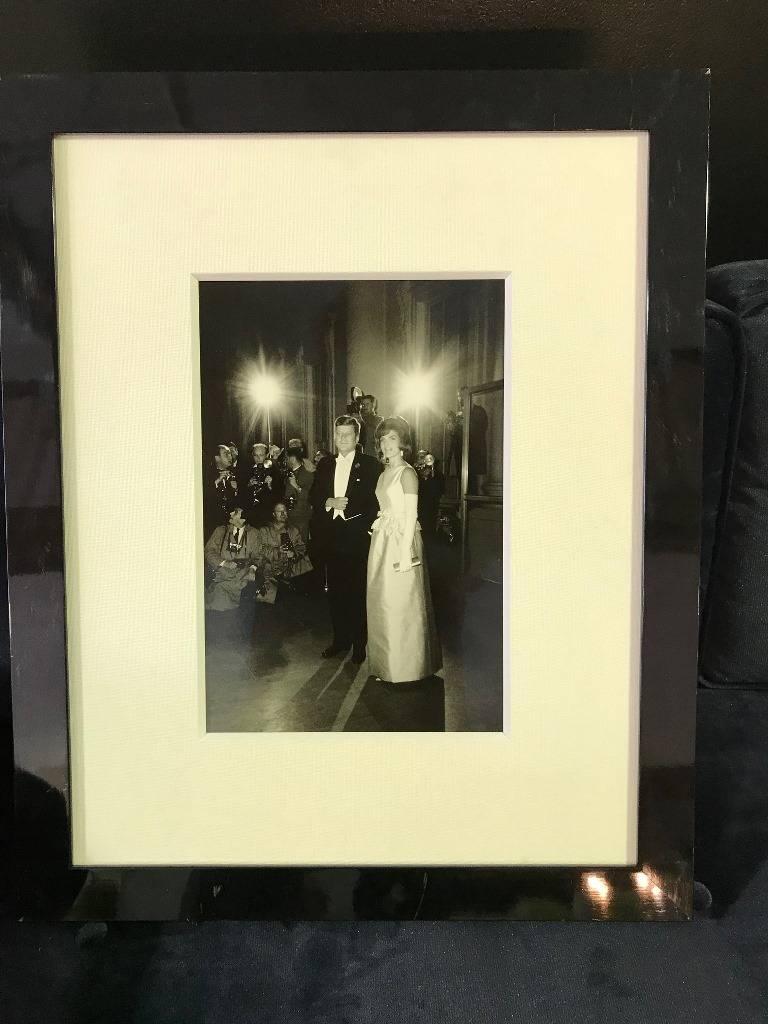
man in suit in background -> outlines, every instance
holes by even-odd
[[[365,660],[366,634],[366,586],[367,562],[370,540],[369,531],[378,511],[375,489],[381,468],[377,460],[358,451],[360,424],[353,415],[341,415],[335,421],[334,437],[337,455],[323,459],[318,465],[310,496],[313,513],[311,528],[312,535],[323,550],[326,559],[328,593],[333,632],[332,643],[322,651],[322,657],[328,658],[347,651],[352,646],[352,661],[358,665]]]

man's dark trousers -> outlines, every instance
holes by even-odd
[[[329,552],[327,567],[328,594],[333,633],[333,645],[342,648],[352,647],[361,651],[365,648],[367,637],[367,610],[366,605],[368,548],[370,542],[368,537],[349,548],[346,533],[348,527],[341,518],[336,518],[331,525],[331,548]]]

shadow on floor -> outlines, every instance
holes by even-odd
[[[445,688],[443,680],[435,675],[419,682],[396,684],[378,681],[370,675],[351,714],[344,726],[344,731],[406,731],[445,732]]]

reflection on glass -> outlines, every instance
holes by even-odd
[[[612,887],[604,876],[596,873],[589,873],[581,876],[582,890],[591,909],[591,916],[595,919],[607,919],[610,915],[612,900]]]
[[[591,874],[587,876],[586,881],[587,887],[592,891],[603,896],[607,896],[610,892],[610,887],[607,881],[602,876]]]
[[[501,500],[503,495],[504,407],[503,385],[495,389],[471,395],[469,415],[468,462],[467,494],[481,496]]]

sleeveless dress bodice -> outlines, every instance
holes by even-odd
[[[372,528],[372,533],[382,532],[388,536],[401,536],[403,531],[405,519],[405,494],[401,482],[401,478],[406,466],[402,466],[397,468],[387,481],[387,473],[382,473],[378,480],[375,493],[380,509]],[[417,531],[421,528],[417,522]]]

